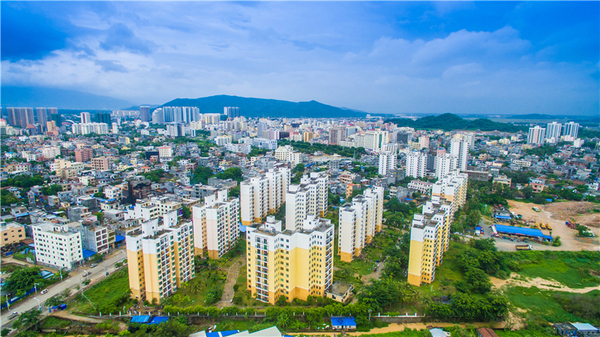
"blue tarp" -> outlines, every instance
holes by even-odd
[[[229,331],[211,332],[206,333],[206,337],[223,337],[235,334],[239,332],[239,330],[229,330]]]
[[[503,219],[510,220],[511,218],[510,216],[500,215],[495,215],[495,218],[498,219]]]
[[[533,237],[540,237],[552,241],[552,237],[550,236],[544,235],[542,231],[538,229],[532,228],[517,227],[513,226],[501,225],[495,225],[497,232],[502,234],[506,234],[519,235]]]
[[[82,249],[82,254],[84,259],[88,258],[94,255],[96,253],[94,252],[86,249]]]
[[[169,317],[161,316],[157,316],[153,318],[152,319],[148,324],[152,325],[156,325],[168,321]]]
[[[331,317],[332,326],[335,327],[339,326],[344,327],[356,327],[356,322],[354,317]]]
[[[133,316],[130,322],[133,323],[146,323],[150,321],[151,317],[152,316],[146,315],[140,315],[138,316]]]
[[[121,235],[116,235],[115,238],[115,243],[120,242],[125,240],[125,237]]]
[[[247,229],[246,228],[247,226],[242,225],[240,221],[239,226],[239,228],[240,232],[245,233],[246,233]]]
[[[40,273],[43,278],[47,279],[53,276],[54,274],[48,271],[44,270],[42,270],[41,273]]]

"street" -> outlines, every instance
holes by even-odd
[[[126,259],[125,250],[116,250],[112,253],[102,262],[92,269],[85,266],[81,267],[71,272],[68,278],[49,287],[47,293],[43,295],[38,293],[43,289],[39,289],[37,294],[30,295],[27,299],[17,302],[4,312],[1,320],[2,328],[12,327],[12,322],[9,323],[9,317],[11,312],[17,312],[20,314],[38,306],[40,303],[42,306],[42,313],[40,318],[45,317],[49,313],[47,308],[43,306],[44,302],[51,297],[56,295],[62,292],[66,289],[70,289],[73,295],[76,291],[75,287],[80,284],[86,278],[83,276],[84,270],[90,271],[89,278],[91,282],[105,275],[105,269],[110,273],[115,271],[115,263]]]

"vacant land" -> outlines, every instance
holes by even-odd
[[[125,308],[125,310],[133,305],[135,301],[130,298],[129,282],[127,269],[121,269],[83,292],[85,296],[79,294],[69,304],[70,311],[75,313],[96,314],[99,312],[108,313],[117,313]]]
[[[561,236],[562,246],[558,247],[536,245],[534,249],[547,250],[567,250],[571,251],[586,250],[592,250],[596,251],[600,249],[600,242],[597,238],[581,238],[577,237],[577,231],[566,226],[565,221],[569,220],[580,221],[579,217],[572,217],[573,214],[579,214],[579,209],[585,217],[596,216],[600,213],[589,213],[589,210],[599,206],[595,204],[587,202],[560,202],[543,205],[538,205],[531,203],[526,203],[509,200],[509,206],[511,211],[522,215],[527,221],[548,223],[553,227],[553,231],[543,230],[545,234],[550,234],[554,237]],[[541,212],[534,211],[533,207],[541,208]],[[598,230],[594,232],[598,235]],[[512,246],[514,250],[514,242]]]

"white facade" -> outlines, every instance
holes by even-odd
[[[52,266],[58,269],[65,268],[70,270],[74,268],[83,260],[82,253],[82,246],[81,233],[72,229],[67,225],[60,225],[52,223],[40,223],[32,225],[32,229],[35,245],[36,257],[36,261],[41,264]]]
[[[547,123],[546,134],[545,138],[552,141],[553,142],[559,141],[562,133],[562,124],[555,122]]]
[[[391,171],[396,169],[397,165],[397,156],[395,153],[389,152],[382,152],[379,156],[379,167],[378,174],[385,176]]]
[[[92,134],[92,133],[101,135],[102,134],[109,134],[109,129],[108,124],[104,123],[80,123],[78,124],[76,123],[72,125],[72,133],[75,134],[82,134],[80,135]]]
[[[457,160],[457,168],[461,170],[467,170],[467,163],[469,147],[469,143],[463,139],[454,139],[451,141],[450,154],[456,156]]]
[[[321,172],[311,172],[310,175],[304,175],[299,185],[290,185],[286,195],[286,229],[293,231],[298,230],[302,227],[303,222],[306,217],[310,215],[317,217],[326,215],[328,207],[328,190],[329,176]]]
[[[564,135],[572,137],[576,139],[578,136],[578,132],[580,125],[577,123],[573,122],[569,122],[564,125]]]
[[[437,178],[440,179],[444,177],[450,173],[450,172],[455,171],[458,167],[458,157],[451,154],[445,153],[436,157],[435,162],[435,173]]]
[[[53,146],[49,147],[46,147],[42,148],[42,154],[44,158],[48,159],[52,159],[61,154],[60,147],[58,146]]]
[[[347,204],[340,208],[339,215],[338,249],[343,261],[350,262],[354,256],[359,256],[362,250],[367,244],[371,242],[375,234],[381,231],[383,218],[384,187],[374,187],[366,190],[363,195],[354,197],[351,205]]]
[[[381,149],[383,145],[387,144],[389,140],[388,131],[367,131],[364,135],[364,143],[362,146],[366,149],[373,150],[377,150]],[[358,144],[357,147],[361,147]]]
[[[215,194],[205,197],[205,202],[201,207],[193,206],[194,246],[196,255],[203,255],[206,251],[210,258],[219,259],[234,246],[239,236],[239,214],[240,206],[238,198],[227,198],[227,189],[217,191]]]
[[[547,129],[536,126],[532,128],[529,128],[528,139],[527,143],[532,144],[541,144],[544,142],[546,130]]]
[[[122,190],[120,187],[116,186],[105,186],[103,190],[104,196],[108,199],[115,199],[120,200],[122,196]]]
[[[427,159],[427,155],[423,153],[414,151],[407,154],[406,163],[406,176],[409,176],[417,178],[426,177]]]
[[[158,147],[159,158],[172,158],[173,156],[173,151],[171,147],[169,146],[160,146],[162,147]]]
[[[290,182],[290,169],[282,165],[277,165],[274,169],[270,169],[264,174],[258,177],[251,178],[240,183],[241,220],[243,225],[249,225],[255,222],[259,222],[267,215],[276,212],[286,201],[286,192]]]

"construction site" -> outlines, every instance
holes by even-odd
[[[542,250],[600,250],[600,205],[587,202],[559,202],[543,205],[519,202],[510,200],[508,208],[499,206],[495,208],[493,215],[494,226],[490,226],[488,234],[497,239],[497,247],[502,250],[515,250],[515,244],[526,243],[531,245],[531,249]],[[560,236],[560,246],[552,246],[553,241]]]

